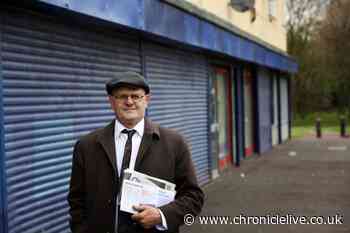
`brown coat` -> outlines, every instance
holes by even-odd
[[[118,192],[118,182],[114,136],[114,121],[102,129],[97,130],[81,138],[76,144],[74,149],[72,170],[68,200],[70,208],[69,211],[71,217],[70,224],[73,233],[113,233],[115,222],[116,197]],[[175,183],[177,193],[174,201],[160,208],[165,216],[168,227],[168,232],[178,232],[179,225],[183,224],[183,215],[190,213],[195,215],[199,214],[202,207],[204,194],[198,186],[188,146],[180,135],[174,131],[160,127],[146,118],[145,123],[145,130],[137,157],[135,166],[135,170]],[[152,231],[157,232],[154,227]]]

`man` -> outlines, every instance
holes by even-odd
[[[133,72],[126,72],[109,81],[106,85],[109,101],[116,118],[110,124],[83,137],[76,143],[73,155],[73,161],[68,200],[70,207],[70,225],[73,233],[101,233],[106,232],[110,233],[139,232],[178,232],[180,226],[183,222],[184,215],[188,214],[197,215],[201,210],[203,203],[203,193],[197,183],[189,149],[183,138],[173,130],[165,129],[145,118],[145,112],[150,100],[150,87],[142,76]],[[158,208],[146,205],[140,205],[133,208],[139,212],[132,215],[119,210],[120,185],[125,167],[172,182],[176,185],[176,193],[175,200]]]

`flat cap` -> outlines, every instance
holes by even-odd
[[[121,73],[118,73],[116,76],[106,83],[106,90],[109,95],[111,95],[113,90],[120,87],[138,87],[144,89],[146,94],[149,94],[150,90],[148,83],[146,81],[143,76],[135,72],[125,72]]]

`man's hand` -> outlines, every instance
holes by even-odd
[[[142,205],[142,204],[138,206],[133,206],[133,207],[138,213],[132,215],[131,218],[135,221],[141,225],[146,229],[149,229],[155,226],[156,225],[161,224],[161,222],[162,222],[160,213],[158,209],[152,206],[146,205]]]

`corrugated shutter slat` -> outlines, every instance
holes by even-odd
[[[183,134],[191,145],[192,157],[196,170],[199,183],[203,184],[209,181],[208,142],[208,68],[204,57],[176,49],[171,49],[153,44],[145,44],[147,75],[152,91],[151,103],[149,109],[149,115],[151,119],[159,123],[163,126],[176,129]]]
[[[8,211],[8,228],[10,233],[68,232],[68,205],[66,201],[71,167],[72,148],[78,137],[104,125],[114,117],[107,100],[104,83],[116,72],[130,70],[140,72],[141,65],[138,42],[136,38],[117,32],[82,30],[76,27],[56,22],[44,16],[32,15],[25,13],[14,13],[8,14],[4,12],[4,18],[2,28],[2,59],[4,118],[5,130],[5,162],[7,189]]]
[[[259,153],[264,153],[272,148],[272,134],[271,130],[272,128],[271,121],[272,123],[271,114],[271,91],[272,93],[271,86],[271,82],[268,71],[265,69],[259,69],[258,84],[258,112],[259,112],[258,116],[259,138]]]

